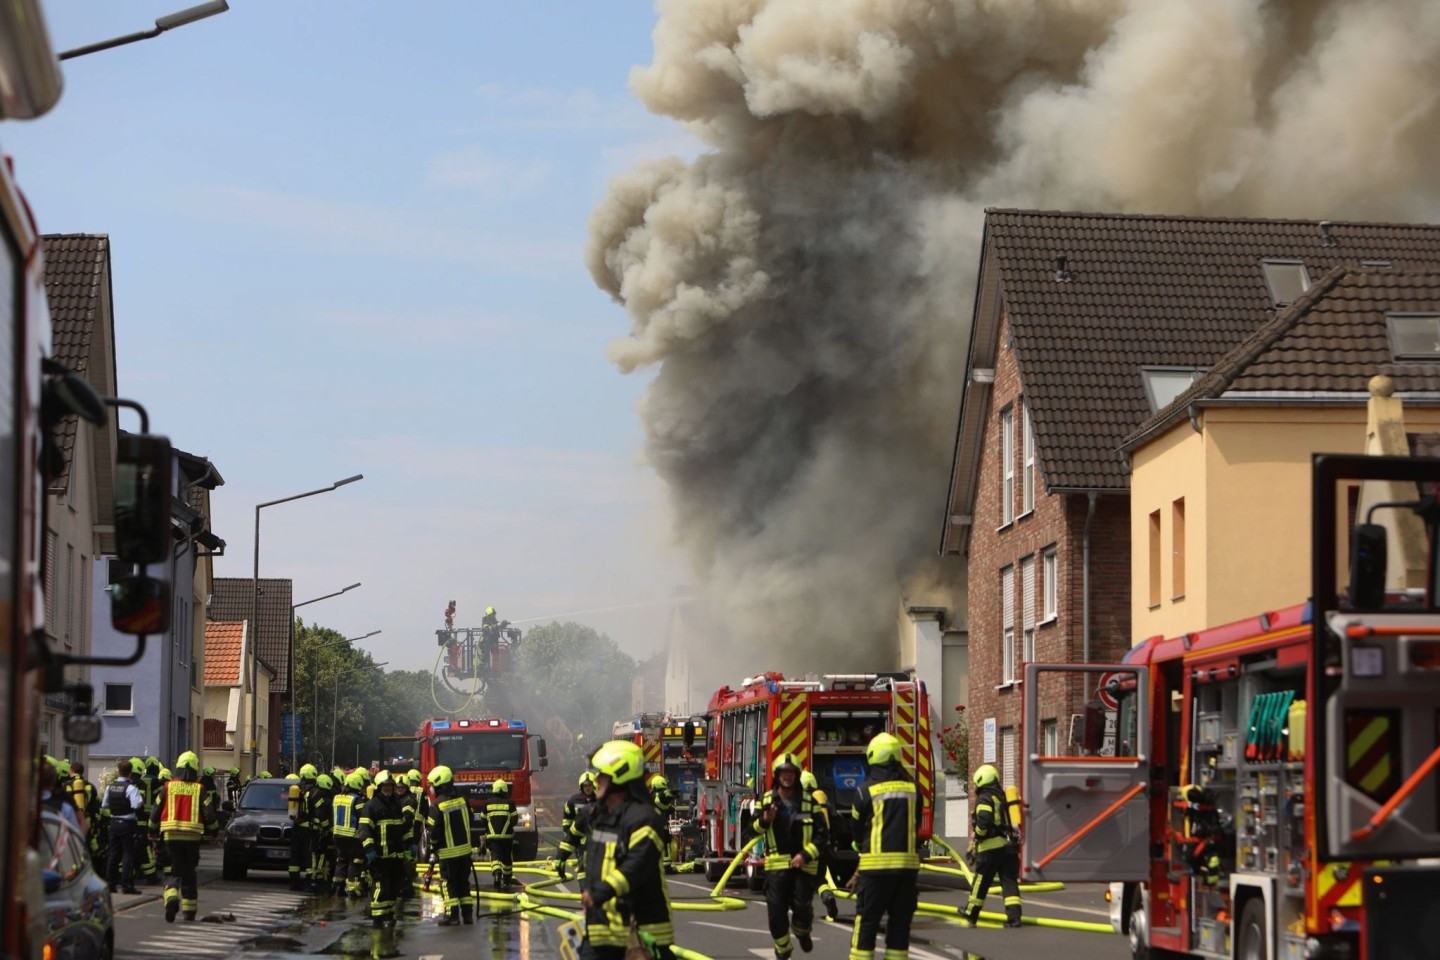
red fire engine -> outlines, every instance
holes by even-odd
[[[534,860],[537,854],[539,837],[533,799],[532,776],[548,765],[545,738],[529,733],[523,721],[493,718],[473,719],[434,718],[423,722],[415,738],[418,742],[421,774],[426,776],[436,764],[452,768],[457,787],[466,797],[472,811],[472,821],[479,822],[479,812],[497,779],[507,781],[519,815],[515,830],[515,860]],[[530,738],[536,739],[538,766],[532,769],[529,746]]]
[[[662,763],[662,732],[669,720],[663,712],[640,713],[631,719],[617,721],[612,728],[612,738],[632,742],[641,747],[647,775],[660,772]]]
[[[755,800],[768,786],[771,758],[783,753],[794,753],[827,793],[834,811],[848,811],[866,777],[865,747],[876,732],[889,731],[903,741],[903,762],[914,776],[925,806],[922,826],[928,830],[933,813],[934,785],[928,699],[924,684],[903,673],[828,675],[816,679],[788,680],[780,673],[767,673],[746,679],[738,689],[723,687],[712,696],[708,711],[710,735],[706,765],[707,779],[700,783],[699,812],[713,859],[706,865],[713,880],[753,835],[749,827]],[[842,876],[854,868],[847,817],[832,815],[832,841]],[[753,886],[760,875],[764,857],[751,855],[745,868]]]
[[[1440,762],[1440,599],[1436,553],[1440,459],[1325,456],[1314,465],[1314,603],[1303,604],[1175,638],[1152,637],[1115,665],[1028,665],[1025,680],[1025,725],[1031,736],[1022,783],[1027,810],[1022,865],[1030,880],[1111,881],[1112,919],[1139,959],[1161,949],[1196,958],[1379,958],[1435,955],[1434,892],[1440,889],[1440,868],[1415,861],[1440,855],[1440,790],[1433,771]],[[1346,506],[1371,482],[1389,484],[1378,508],[1419,515],[1426,529],[1429,572],[1424,588],[1385,588],[1386,530],[1365,516],[1352,526]],[[1067,684],[1079,685],[1092,702],[1075,756],[1062,756],[1037,722],[1037,707]],[[1349,588],[1338,587],[1352,535]]]

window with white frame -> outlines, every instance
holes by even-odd
[[[1015,460],[1014,407],[1006,407],[1001,413],[1001,474],[1002,478],[1001,505],[1001,517],[1002,525],[1010,524],[1014,519],[1015,493]]]
[[[1041,622],[1056,620],[1058,609],[1058,574],[1056,545],[1045,547],[1042,552],[1041,575],[1042,587],[1041,592],[1042,611]]]
[[[1021,616],[1022,633],[1021,664],[1032,662],[1035,658],[1034,654],[1036,593],[1035,588],[1035,563],[1034,556],[1022,558],[1020,569],[1021,577],[1022,607]]]
[[[1058,734],[1058,725],[1056,719],[1042,720],[1041,727],[1041,752],[1043,756],[1055,756],[1059,755]]]
[[[1003,685],[1013,683],[1015,679],[1015,598],[1014,568],[1012,564],[1002,569],[1001,574],[1002,607],[1002,622],[1001,681]]]
[[[1030,406],[1027,401],[1023,409],[1022,425],[1023,429],[1022,455],[1023,459],[1022,470],[1022,515],[1034,511],[1035,487],[1036,483],[1035,470],[1035,449]]]
[[[112,714],[133,715],[134,711],[133,698],[133,685],[129,683],[105,683],[103,704],[105,713]]]

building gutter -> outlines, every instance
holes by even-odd
[[[1099,492],[1092,490],[1087,493],[1087,512],[1083,535],[1082,560],[1082,663],[1087,664],[1091,662],[1091,599],[1090,576],[1091,534]]]

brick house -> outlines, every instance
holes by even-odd
[[[1416,268],[1440,264],[1440,226],[1281,221],[988,210],[986,220],[955,453],[940,552],[967,558],[972,766],[995,761],[1006,784],[1017,782],[1022,745],[1047,753],[1064,753],[1076,737],[1087,693],[1077,686],[1042,690],[1040,730],[1020,731],[1023,662],[1114,662],[1132,645],[1129,474],[1122,444],[1141,426],[1326,272],[1341,264]]]

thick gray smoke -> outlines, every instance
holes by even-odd
[[[592,218],[588,263],[597,284],[627,307],[633,329],[610,350],[622,371],[659,364],[658,377],[641,405],[649,461],[670,486],[677,539],[689,553],[702,586],[741,647],[724,676],[754,669],[875,668],[874,645],[891,634],[901,585],[934,554],[941,524],[985,206],[1006,206],[1135,212],[1417,220],[1436,216],[1440,179],[1440,4],[1430,0],[1322,0],[1270,4],[1253,0],[659,0],[653,65],[633,70],[631,87],[649,109],[684,121],[711,149],[696,161],[646,165],[618,178]]]

